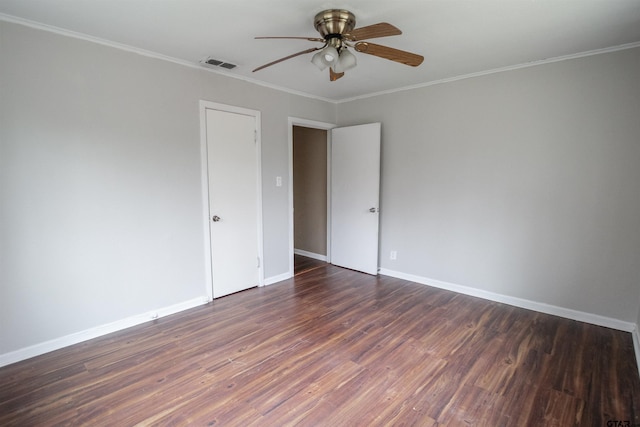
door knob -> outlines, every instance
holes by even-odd
[[[369,212],[374,213],[376,213],[377,209],[374,207],[373,207],[369,209]]]
[[[218,222],[222,219],[219,216],[215,215],[212,217],[212,221],[214,222]]]

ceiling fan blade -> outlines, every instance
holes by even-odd
[[[286,36],[262,36],[258,37],[255,37],[255,39],[298,39],[311,41],[316,42],[325,42],[325,39],[321,38],[305,37],[298,37],[292,36],[294,37]]]
[[[315,51],[322,49],[322,47],[316,47],[308,49],[307,49],[290,55],[271,62],[261,66],[253,70],[253,72],[255,72],[276,64],[295,57],[298,56]]]
[[[390,24],[384,22],[355,29],[348,34],[344,35],[343,37],[351,41],[355,41],[369,39],[374,38],[391,36],[398,35],[402,34],[401,30],[394,26]]]
[[[356,51],[376,56],[411,66],[418,66],[423,62],[424,58],[423,56],[393,48],[372,43],[366,42],[359,42],[354,45]]]
[[[335,81],[344,76],[344,72],[340,73],[335,73],[332,68],[329,68],[330,74],[330,81]]]

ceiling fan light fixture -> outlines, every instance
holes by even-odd
[[[333,66],[333,68],[336,73],[340,73],[344,72],[353,68],[357,65],[357,61],[356,56],[349,51],[345,47],[340,53],[339,58]]]
[[[337,60],[339,56],[338,52],[335,48],[331,46],[326,46],[322,51],[323,55],[323,59],[328,66],[333,65]]]
[[[313,55],[313,56],[311,60],[312,63],[322,71],[326,69],[328,65],[325,63],[323,55],[323,51],[320,51]]]
[[[339,56],[337,49],[331,46],[327,46],[321,50],[313,55],[311,62],[318,67],[321,71],[325,69],[330,66],[334,66],[338,60]]]

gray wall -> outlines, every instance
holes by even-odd
[[[632,322],[640,322],[640,190],[640,48],[561,62],[334,105],[292,95],[216,74],[0,21],[0,355],[205,295],[198,100],[203,99],[262,111],[265,276],[274,277],[288,273],[288,183],[275,187],[275,176],[288,177],[288,116],[345,124],[382,121],[381,264],[384,268]],[[391,249],[399,253],[396,262],[387,259]]]
[[[640,288],[640,71],[640,48],[516,70],[344,103],[338,106],[339,125],[382,121],[381,266],[386,269],[636,323]],[[389,251],[397,250],[397,261],[389,261]]]
[[[0,21],[0,350],[2,354],[130,317],[205,296],[205,287],[200,158],[199,101],[203,99],[262,111],[263,187],[265,277],[277,276],[288,272],[288,183],[275,187],[275,176],[287,177],[288,116],[293,116],[326,122],[335,121],[335,105],[285,93],[216,74],[83,41]]]

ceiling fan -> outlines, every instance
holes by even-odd
[[[393,48],[372,43],[363,40],[374,38],[398,35],[403,33],[394,26],[384,22],[359,28],[355,28],[356,23],[355,16],[348,10],[330,9],[317,13],[314,19],[314,25],[321,37],[256,37],[256,39],[300,39],[322,43],[322,46],[307,49],[276,60],[261,66],[252,71],[255,72],[284,61],[311,52],[318,51],[312,58],[311,62],[322,70],[329,68],[330,80],[334,81],[342,77],[346,71],[356,66],[356,57],[347,49],[352,47],[355,51],[379,57],[415,67],[421,64],[424,60],[423,56]]]

